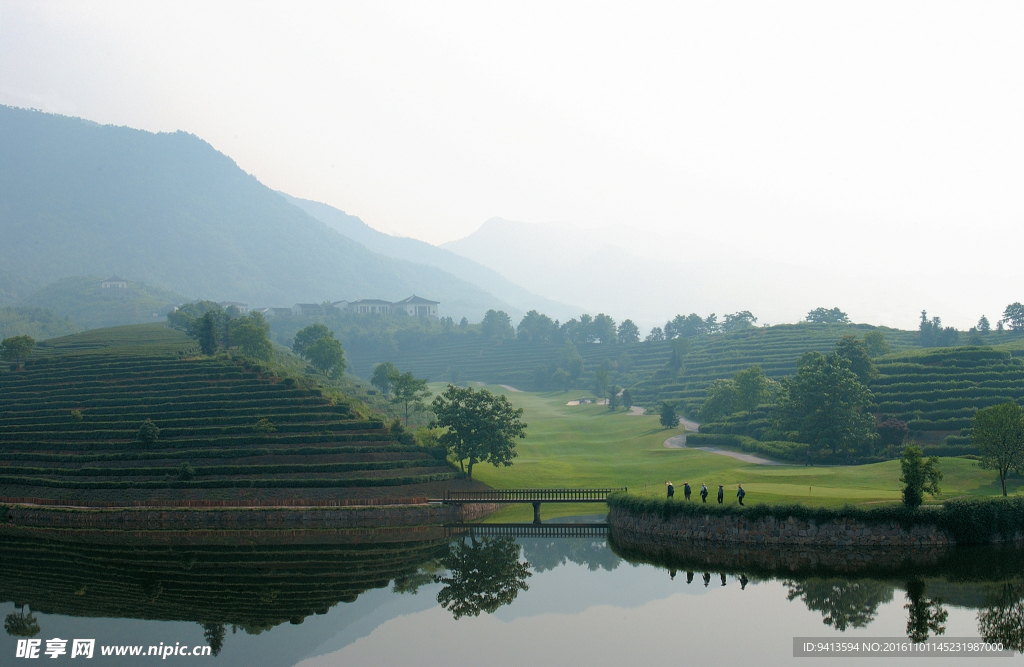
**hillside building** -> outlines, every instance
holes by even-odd
[[[345,310],[352,312],[363,314],[392,314],[394,310],[392,302],[376,299],[360,299],[350,303]]]
[[[294,315],[301,316],[322,316],[325,314],[323,306],[320,304],[298,303],[293,306],[291,310]]]
[[[419,297],[415,295],[393,304],[394,312],[405,312],[407,315],[421,317],[429,317],[434,319],[438,319],[438,310],[439,302]]]
[[[116,276],[112,276],[101,282],[101,289],[128,290],[128,283],[127,281]]]

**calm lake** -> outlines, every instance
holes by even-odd
[[[50,664],[71,660],[71,639],[90,638],[97,640],[91,664],[147,665],[163,658],[144,655],[149,646],[214,647],[217,656],[167,656],[168,664],[209,664],[238,666],[417,665],[745,665],[819,664],[836,658],[793,658],[793,638],[989,637],[1019,647],[1024,633],[1024,558],[1015,550],[967,550],[924,563],[853,574],[808,568],[781,572],[746,564],[746,571],[730,566],[725,555],[682,557],[620,548],[598,531],[586,537],[491,537],[434,529],[389,532],[297,533],[272,538],[247,534],[226,539],[223,534],[135,536],[5,529],[0,538],[0,607],[7,631],[0,640],[0,665],[17,664],[18,638],[41,638],[40,657]],[[143,657],[101,656],[101,646],[142,646]],[[52,638],[68,639],[67,652],[50,661],[43,653]],[[858,659],[873,665],[925,663],[906,657]],[[958,658],[954,664],[991,664],[991,658]]]

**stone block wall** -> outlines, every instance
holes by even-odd
[[[933,525],[918,525],[908,529],[896,523],[870,525],[851,519],[837,519],[823,523],[792,518],[781,520],[774,518],[750,519],[738,514],[677,516],[667,520],[656,514],[634,513],[618,508],[610,508],[608,519],[614,537],[621,535],[623,539],[642,538],[652,543],[670,544],[681,541],[721,544],[768,545],[787,545],[840,548],[853,547],[904,547],[908,548],[945,547],[956,543],[946,532]]]

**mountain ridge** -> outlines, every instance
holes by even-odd
[[[382,256],[333,230],[291,204],[202,139],[184,132],[158,133],[100,124],[82,119],[0,105],[0,233],[6,241],[0,247],[0,292],[4,304],[17,304],[30,293],[66,277],[115,274],[189,296],[276,306],[341,299],[382,298],[394,301],[416,293],[442,302],[442,314],[479,320],[488,308],[516,310],[489,292],[436,268]]]

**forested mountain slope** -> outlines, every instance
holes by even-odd
[[[86,120],[0,106],[0,296],[9,304],[63,277],[114,274],[196,298],[243,301],[253,305],[290,306],[294,303],[375,297],[397,301],[414,293],[441,301],[443,314],[479,319],[488,308],[509,308],[500,299],[442,270],[376,254],[298,209],[202,140],[184,132],[155,134],[123,127],[103,126]]]
[[[357,217],[323,203],[292,197],[282,193],[285,199],[341,234],[362,244],[372,251],[386,256],[439,268],[486,290],[517,310],[509,312],[514,318],[531,309],[537,309],[557,319],[567,319],[579,315],[582,309],[541,297],[510,281],[493,269],[450,251],[413,238],[394,236],[375,230]]]

